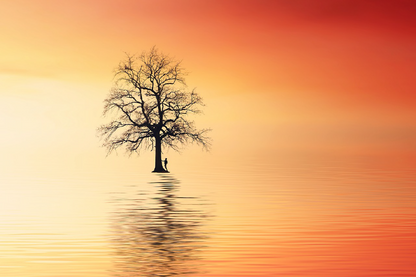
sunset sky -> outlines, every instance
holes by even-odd
[[[242,154],[271,158],[282,149],[326,149],[368,151],[372,152],[393,150],[416,151],[416,80],[415,76],[416,54],[416,3],[411,0],[381,1],[332,0],[220,1],[166,0],[84,1],[19,0],[15,1],[2,1],[0,9],[0,106],[1,126],[0,149],[4,154],[0,163],[9,165],[11,160],[47,159],[53,160],[72,155],[74,160],[90,157],[105,157],[105,150],[99,147],[101,143],[96,136],[96,128],[106,120],[101,117],[103,102],[112,86],[114,69],[127,53],[139,54],[155,45],[163,52],[177,58],[189,72],[187,82],[190,88],[196,87],[207,105],[203,116],[196,118],[199,127],[212,127],[213,149],[211,156]]]

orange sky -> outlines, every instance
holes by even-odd
[[[163,51],[181,59],[189,71],[188,84],[198,90],[207,104],[205,117],[198,119],[205,126],[213,127],[215,144],[220,148],[258,146],[261,137],[267,146],[286,145],[328,145],[341,143],[388,144],[414,149],[416,133],[416,100],[415,55],[416,5],[412,0],[386,1],[310,1],[304,0],[280,1],[193,1],[189,0],[123,1],[80,1],[22,0],[2,2],[0,12],[0,31],[2,38],[0,49],[0,96],[4,107],[0,115],[8,121],[2,123],[10,134],[6,144],[26,135],[24,131],[30,124],[36,138],[28,148],[44,143],[46,137],[56,136],[53,141],[46,139],[48,145],[61,143],[68,131],[79,137],[79,144],[83,144],[89,130],[93,136],[100,119],[102,102],[111,86],[113,69],[124,56],[124,52],[137,53],[156,45]],[[263,135],[241,137],[237,146],[233,136],[237,133],[252,132],[267,129]],[[27,123],[25,117],[31,117],[40,128],[34,128],[32,123]],[[94,137],[83,147],[90,148],[97,143]],[[26,107],[27,115],[18,106]],[[63,103],[59,97],[70,98]]]

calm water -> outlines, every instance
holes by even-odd
[[[387,156],[313,156],[280,160],[272,164],[263,164],[256,160],[224,163],[211,166],[210,170],[178,170],[173,174],[160,174],[118,173],[114,171],[76,172],[59,171],[59,164],[50,175],[47,168],[32,174],[15,172],[6,173],[1,177],[0,216],[0,276],[14,277],[81,276],[346,276],[416,276],[416,187],[415,156],[392,154]]]

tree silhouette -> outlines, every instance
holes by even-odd
[[[179,146],[191,142],[195,142],[208,149],[210,145],[209,139],[206,135],[209,129],[196,129],[194,122],[188,119],[188,115],[200,113],[199,107],[204,105],[201,98],[194,90],[187,90],[184,77],[186,73],[179,62],[160,52],[154,47],[148,52],[143,52],[139,57],[127,55],[127,59],[119,64],[115,74],[116,79],[115,84],[105,102],[103,115],[107,115],[111,111],[116,111],[117,117],[109,123],[101,126],[98,130],[99,134],[104,138],[104,145],[110,153],[121,146],[125,146],[128,153],[137,152],[142,148],[155,150],[155,167],[153,172],[166,172],[162,164],[162,147],[169,147],[175,150],[179,150]]]

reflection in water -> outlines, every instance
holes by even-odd
[[[178,276],[198,273],[197,262],[199,258],[198,254],[206,237],[202,232],[200,227],[205,221],[207,216],[202,212],[191,207],[198,198],[192,197],[180,197],[176,195],[179,182],[169,175],[162,175],[160,181],[152,184],[159,189],[153,197],[148,193],[141,194],[139,199],[129,200],[114,216],[114,243],[116,250],[116,262],[114,276]]]

